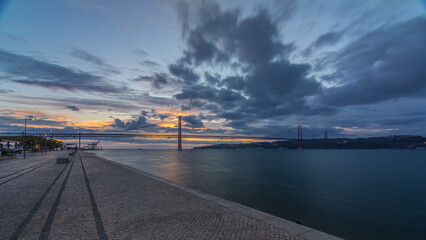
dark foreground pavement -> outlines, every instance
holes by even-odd
[[[150,239],[338,239],[332,236],[262,212],[150,175],[128,167],[120,165],[84,152],[78,152],[69,164],[56,164],[55,155],[64,153],[50,154],[45,157],[0,161],[0,239]]]

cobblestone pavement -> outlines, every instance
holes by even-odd
[[[27,153],[26,159],[23,159],[23,154],[18,154],[17,158],[4,160],[0,160],[0,181],[6,177],[18,171],[22,172],[34,166],[55,158],[58,156],[66,154],[62,151],[52,151],[54,152],[49,152],[45,155],[44,153]]]
[[[172,183],[107,161],[88,153],[79,152],[69,164],[57,164],[47,157],[34,162],[17,163],[8,160],[0,162],[0,239],[147,239],[334,239],[334,237],[243,206]],[[12,174],[23,169],[20,173]],[[5,175],[11,175],[2,179]]]

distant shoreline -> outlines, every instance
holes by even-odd
[[[426,137],[406,135],[399,135],[397,136],[382,137],[360,138],[353,139],[349,138],[339,138],[317,139],[303,139],[302,144],[302,149],[426,149]],[[285,141],[265,142],[260,142],[240,144],[217,144],[200,147],[195,147],[194,149],[299,149],[299,141],[295,139]]]

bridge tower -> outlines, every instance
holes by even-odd
[[[324,135],[324,139],[328,139],[328,135],[327,130],[325,127]]]
[[[303,141],[302,130],[302,125],[298,125],[298,149],[302,149],[303,145]]]
[[[182,149],[182,138],[181,123],[181,116],[178,116],[178,149],[176,150],[181,151]]]

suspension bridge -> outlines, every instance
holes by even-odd
[[[176,134],[154,133],[156,134],[144,133],[118,133],[114,132],[106,133],[92,133],[76,132],[72,133],[60,132],[31,133],[0,133],[1,135],[6,136],[15,136],[19,135],[32,136],[46,137],[55,138],[75,138],[79,140],[78,148],[81,149],[81,139],[94,138],[132,138],[155,139],[177,139],[178,145],[178,150],[182,150],[182,139],[208,139],[227,140],[242,141],[246,140],[257,141],[255,140],[264,141],[284,141],[296,139],[294,138],[273,137],[261,136],[228,135],[215,135],[193,134],[182,134],[182,120],[180,116],[178,118],[178,133]],[[298,143],[298,147],[302,149],[303,140],[302,129],[302,125],[298,125],[298,138],[297,136]],[[327,138],[327,133],[325,130],[325,138]]]

